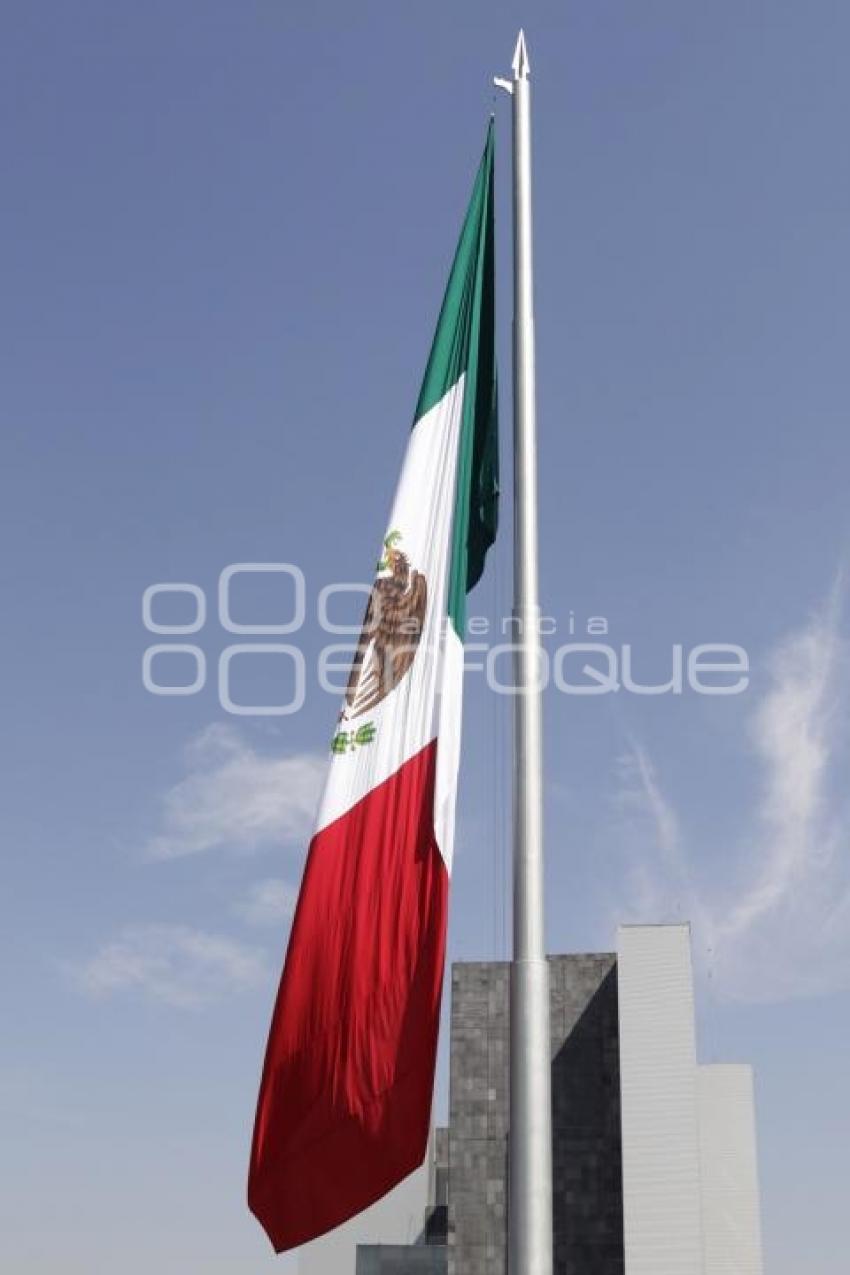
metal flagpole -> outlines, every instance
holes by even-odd
[[[549,977],[545,951],[542,801],[541,658],[539,633],[536,446],[529,65],[524,34],[520,32],[513,61],[513,81],[495,81],[512,94],[513,116],[514,269],[514,638],[516,679],[514,753],[514,847],[513,956],[511,976],[509,1170],[508,1233],[509,1275],[552,1275],[552,1155],[549,1017]]]

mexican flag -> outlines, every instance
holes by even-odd
[[[332,745],[328,776],[307,860],[271,1026],[256,1114],[248,1187],[249,1204],[278,1252],[309,1242],[371,1205],[424,1161],[429,1130],[443,975],[457,775],[460,755],[465,596],[478,580],[496,528],[498,477],[494,344],[493,140],[491,124],[454,259],[360,636]]]

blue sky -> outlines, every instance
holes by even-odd
[[[419,15],[400,6],[316,4],[308,14],[269,0],[5,2],[0,57],[2,332],[4,670],[3,859],[0,1257],[17,1273],[210,1275],[279,1269],[243,1202],[248,1142],[268,1016],[335,704],[310,678],[304,710],[289,717],[228,716],[215,693],[216,660],[230,641],[216,618],[217,577],[232,562],[295,562],[307,576],[307,624],[295,640],[312,669],[321,645],[315,601],[323,584],[366,578],[389,504],[450,257],[490,110],[497,112],[500,345],[504,384],[510,365],[509,118],[489,79],[507,70],[518,24],[526,25],[534,78],[542,595],[563,643],[593,614],[607,617],[612,647],[630,644],[643,679],[664,681],[673,644],[737,643],[749,652],[750,688],[734,697],[549,694],[546,719],[549,946],[555,951],[610,948],[617,920],[693,920],[703,1059],[751,1060],[756,1067],[766,1258],[770,1275],[837,1275],[843,1267],[850,1030],[846,565],[850,543],[847,330],[850,186],[846,155],[848,10],[836,1],[749,0],[433,5]],[[470,676],[450,943],[454,958],[505,956],[508,706]],[[142,686],[143,629],[142,591],[169,580],[199,584],[210,605],[200,644],[211,676],[195,696],[153,697]],[[495,619],[509,604],[509,535],[503,535],[469,613]],[[234,612],[271,622],[287,604],[282,580],[267,576],[234,588]],[[280,694],[280,665],[256,658],[233,681],[244,702]],[[175,624],[188,613],[178,597],[160,603]]]

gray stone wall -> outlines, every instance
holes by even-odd
[[[505,1275],[509,1013],[509,966],[506,962],[456,963],[452,969],[450,1067],[448,1270],[450,1275]]]
[[[554,1240],[554,1275],[622,1275],[624,1268],[619,1057],[616,959],[608,954],[553,958],[550,962],[552,1033]]]
[[[446,1275],[446,1247],[437,1245],[410,1246],[394,1245],[358,1245],[356,1256],[356,1275]]]
[[[616,957],[605,954],[550,957],[553,1109],[554,1239],[555,1275],[623,1275],[623,1255]],[[509,965],[505,963],[456,963],[452,971],[450,1074],[448,1275],[506,1275],[509,1018]]]

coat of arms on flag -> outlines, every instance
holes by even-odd
[[[427,604],[427,582],[423,573],[411,567],[408,557],[399,546],[402,536],[401,531],[392,530],[384,540],[384,556],[378,564],[378,576],[373,584],[347,688],[341,720],[351,720],[375,707],[396,687],[410,668],[420,642]]]

